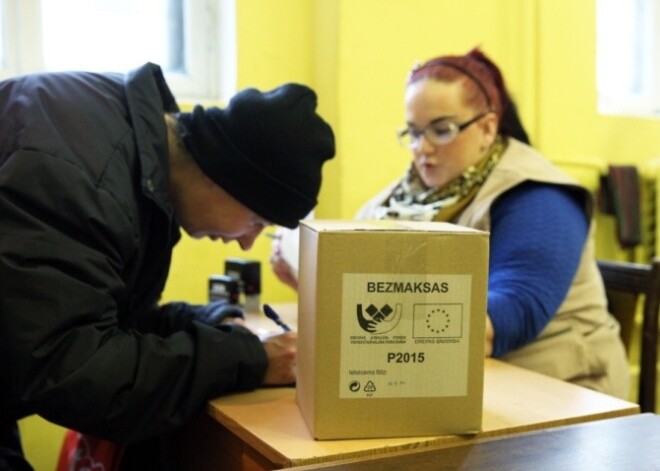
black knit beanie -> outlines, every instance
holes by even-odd
[[[334,136],[331,127],[316,113],[317,99],[315,92],[306,86],[298,84],[286,84],[266,93],[253,88],[245,89],[234,96],[226,108],[196,106],[192,113],[180,113],[179,120],[185,128],[183,139],[185,145],[206,175],[235,198],[258,215],[270,222],[293,229],[316,205],[322,178],[322,164],[335,155]]]

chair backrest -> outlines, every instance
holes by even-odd
[[[598,264],[604,283],[607,295],[609,311],[615,316],[621,325],[621,336],[626,349],[630,351],[631,342],[635,328],[635,318],[637,311],[639,297],[643,299],[641,332],[640,341],[640,364],[638,402],[642,412],[655,412],[658,330],[658,318],[660,307],[660,258],[654,258],[650,264],[644,264],[627,262],[599,260]]]

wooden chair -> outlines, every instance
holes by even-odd
[[[604,281],[610,311],[617,319],[621,325],[621,336],[627,351],[630,351],[631,340],[633,335],[639,297],[643,298],[641,337],[640,338],[640,363],[638,401],[642,412],[655,412],[657,352],[658,346],[658,318],[660,306],[660,258],[654,258],[650,264],[644,264],[627,262],[599,260],[598,265]]]

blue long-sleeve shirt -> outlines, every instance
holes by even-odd
[[[493,356],[498,357],[533,340],[547,324],[565,298],[576,272],[589,228],[589,220],[577,196],[570,188],[531,182],[527,182],[503,194],[492,206],[489,272],[488,311],[495,332]]]

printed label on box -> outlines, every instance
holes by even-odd
[[[345,273],[343,277],[341,327],[340,378],[339,398],[356,398],[439,397],[463,396],[467,394],[471,288],[472,276],[466,275],[363,274]]]

